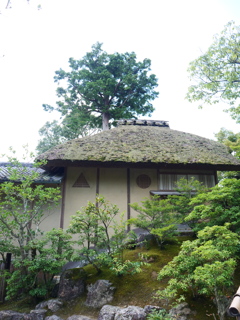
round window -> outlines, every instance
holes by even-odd
[[[144,189],[147,188],[151,185],[151,180],[149,176],[145,174],[142,174],[138,176],[136,180],[137,184],[139,187]]]

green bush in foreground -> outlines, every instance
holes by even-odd
[[[226,305],[223,305],[223,296],[227,295],[229,290],[233,285],[233,276],[236,266],[237,252],[239,244],[239,236],[228,229],[229,225],[224,226],[219,226],[207,227],[198,232],[198,238],[193,241],[187,241],[183,242],[179,254],[159,272],[158,279],[169,278],[166,289],[157,292],[157,296],[161,299],[177,301],[178,294],[186,294],[190,292],[195,296],[202,295],[214,297],[220,319],[223,320],[226,308]]]

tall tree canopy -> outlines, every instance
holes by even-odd
[[[223,143],[224,144],[229,148],[229,152],[231,153],[238,158],[240,158],[240,133],[234,133],[233,131],[225,129],[226,128],[221,128],[221,129],[215,136],[219,142]]]
[[[234,133],[233,131],[225,129],[226,128],[221,128],[221,129],[215,136],[219,142],[223,143],[224,144],[228,147],[230,153],[234,156],[240,159],[240,133]],[[220,172],[218,175],[220,179],[221,180],[225,178],[240,178],[240,172],[237,172],[227,171],[225,172]]]
[[[101,130],[93,126],[95,125],[94,121],[94,117],[85,116],[81,114],[76,110],[63,117],[61,124],[56,120],[46,122],[44,126],[39,130],[39,135],[43,138],[38,142],[37,149],[38,153],[42,153],[48,150],[56,145],[61,144],[68,140],[74,139],[88,135],[93,134]]]
[[[236,26],[234,22],[232,21],[225,26],[223,31],[215,36],[212,44],[206,52],[197,59],[191,62],[188,70],[190,74],[190,78],[196,82],[188,88],[187,98],[190,102],[195,101],[202,101],[203,103],[214,104],[222,100],[230,104],[229,111],[233,119],[240,123],[240,106],[239,102],[240,92],[240,26]]]
[[[157,77],[153,74],[149,74],[151,63],[150,59],[145,59],[141,62],[138,62],[135,52],[121,54],[117,53],[109,54],[102,50],[102,44],[98,42],[92,46],[92,51],[87,53],[82,59],[78,60],[71,58],[69,60],[70,71],[65,71],[61,69],[57,71],[54,79],[58,84],[63,81],[64,87],[57,87],[57,95],[60,99],[55,108],[46,104],[42,105],[46,111],[58,110],[63,117],[68,117],[68,125],[72,123],[72,114],[77,114],[80,118],[84,119],[84,124],[88,123],[94,127],[100,127],[102,124],[103,130],[109,129],[110,122],[114,124],[114,120],[125,118],[133,118],[139,115],[150,115],[154,110],[151,101],[158,97],[158,92],[154,90],[157,86]]]

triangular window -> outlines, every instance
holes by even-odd
[[[90,187],[84,175],[82,174],[84,173],[81,173],[73,185],[73,187],[85,188],[89,188]]]

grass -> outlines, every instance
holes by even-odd
[[[95,269],[91,265],[84,267],[84,268],[88,275],[87,284],[95,283],[99,279],[109,280],[116,289],[111,305],[123,307],[130,305],[135,305],[141,307],[148,305],[154,305],[163,306],[159,300],[156,300],[155,295],[156,291],[166,286],[168,280],[159,281],[157,278],[158,273],[164,265],[171,261],[174,256],[178,254],[182,242],[189,239],[189,237],[179,237],[177,241],[166,244],[164,250],[160,250],[156,245],[152,244],[146,248],[137,248],[133,250],[128,250],[124,252],[124,259],[134,260],[138,259],[139,253],[144,254],[151,258],[151,261],[148,266],[144,266],[141,273],[133,275],[118,277],[110,273],[108,269],[103,269],[101,274],[97,274]],[[66,303],[65,307],[59,311],[58,315],[64,319],[73,314],[79,314],[89,316],[93,318],[97,318],[99,311],[85,306],[86,294],[76,300]],[[194,301],[189,295],[187,302],[192,310],[197,312],[193,320],[214,319],[213,314],[217,314],[216,309],[211,299],[206,299],[200,298]],[[21,312],[28,312],[35,307],[28,305],[27,300],[22,303],[19,301],[13,301],[0,305],[0,310],[13,310]]]

